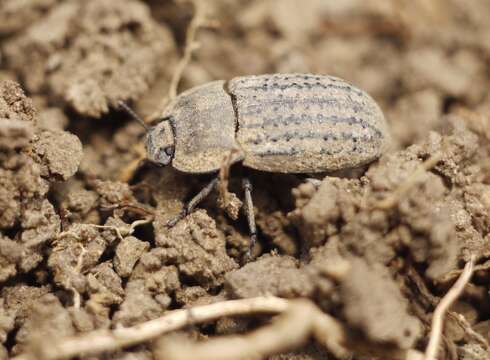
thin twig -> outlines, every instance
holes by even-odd
[[[193,358],[203,360],[222,360],[258,358],[264,358],[268,356],[297,348],[305,344],[311,335],[340,359],[349,357],[350,353],[340,345],[345,341],[344,329],[336,320],[323,313],[312,303],[306,300],[296,300],[291,302],[287,310],[268,325],[264,326],[249,334],[220,337],[202,342],[176,341],[172,338],[162,340],[157,347],[157,357],[167,360],[183,360]]]
[[[138,226],[150,223],[153,220],[151,219],[139,219],[141,220],[137,220],[130,224],[129,234],[131,234],[133,233],[135,228]]]
[[[490,348],[489,344],[485,337],[473,329],[471,325],[465,317],[464,315],[457,313],[453,312],[449,312],[449,315],[456,320],[459,325],[460,325],[467,335],[470,338],[476,342],[480,343],[484,349],[489,350]]]
[[[472,255],[465,267],[461,275],[455,283],[447,293],[441,300],[434,312],[429,342],[425,354],[425,360],[435,360],[436,358],[442,334],[444,319],[446,313],[451,306],[461,294],[472,276],[474,268],[475,255]]]
[[[114,230],[117,236],[121,241],[126,236],[132,235],[134,231],[135,228],[140,225],[146,224],[152,221],[152,219],[139,219],[141,220],[137,220],[130,224],[128,228],[119,227],[111,225],[106,225],[88,224],[86,225],[91,226],[97,228],[104,229]]]
[[[101,353],[107,351],[113,351],[121,348],[138,344],[151,340],[161,335],[184,327],[192,323],[199,323],[209,321],[228,316],[245,315],[260,313],[282,313],[288,309],[291,301],[275,297],[260,297],[241,300],[231,300],[193,308],[191,317],[188,309],[181,309],[172,311],[162,317],[127,328],[103,329],[80,335],[59,340],[54,343],[43,344],[35,349],[42,354],[24,353],[12,359],[19,360],[29,360],[40,357],[44,360],[52,360],[68,358],[76,356]]]
[[[186,33],[185,46],[183,56],[179,61],[172,75],[167,96],[164,100],[164,104],[162,106],[163,109],[176,98],[177,94],[178,86],[185,70],[191,60],[193,53],[199,48],[199,44],[196,40],[197,33],[200,28],[206,25],[205,10],[204,0],[191,0],[194,8],[194,15],[187,29]]]
[[[186,40],[183,57],[179,62],[175,70],[172,75],[168,94],[169,100],[173,100],[177,95],[177,91],[178,85],[182,77],[184,71],[191,59],[193,53],[199,46],[197,42],[195,41],[196,37],[197,31],[201,25],[204,21],[202,1],[197,0],[193,1],[194,9],[195,13],[187,30],[186,35]]]
[[[427,171],[433,168],[438,162],[442,160],[443,156],[443,152],[437,152],[425,161],[404,181],[389,195],[384,199],[375,204],[375,207],[379,209],[390,209],[394,207],[398,202],[400,198],[410,190],[418,181],[421,176]]]
[[[126,202],[122,202],[122,203],[115,204],[108,206],[101,206],[101,210],[105,211],[109,211],[121,209],[125,211],[131,211],[139,215],[147,215],[153,218],[155,214],[154,210],[147,207],[143,207],[142,205]]]
[[[187,309],[174,310],[161,317],[129,328],[103,329],[80,335],[63,339],[52,343],[33,344],[30,351],[13,358],[13,360],[29,360],[39,358],[46,360],[53,360],[100,353],[115,350],[149,341],[169,332],[182,328],[190,324],[205,322],[228,316],[246,315],[263,313],[284,314],[272,324],[240,340],[237,336],[234,341],[255,343],[247,352],[253,353],[269,354],[304,343],[311,335],[339,358],[347,358],[350,354],[343,346],[346,334],[342,325],[333,318],[322,312],[312,303],[308,300],[287,300],[271,296],[237,300],[231,300],[192,308],[192,312]],[[213,348],[220,341],[225,341],[229,351],[237,353],[228,347],[229,343],[227,339],[218,339],[207,344],[197,345],[206,348]],[[195,353],[189,358],[198,358],[203,359],[200,354]],[[171,355],[166,351],[166,358]],[[216,356],[222,352],[217,350]]]
[[[112,230],[116,233],[117,237],[121,240],[123,240],[124,236],[123,236],[120,228],[115,226],[109,225],[103,225],[91,224],[87,224],[95,228],[101,229],[105,229]],[[126,236],[126,232],[124,232],[125,234]]]

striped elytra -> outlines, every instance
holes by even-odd
[[[368,94],[343,80],[332,76],[304,74],[273,74],[267,75],[237,77],[229,81],[215,81],[189,90],[179,95],[173,104],[170,119],[174,133],[175,150],[172,165],[179,170],[192,173],[204,173],[218,170],[232,149],[236,150],[233,162],[242,161],[244,166],[264,171],[286,173],[315,173],[356,167],[374,160],[379,157],[386,148],[389,138],[387,124],[379,107]]]
[[[300,74],[277,74],[271,75],[251,76],[236,78],[230,81],[229,91],[232,96],[238,120],[237,142],[245,154],[243,165],[265,171],[289,173],[308,173],[329,171],[358,166],[379,157],[384,148],[387,138],[387,128],[382,112],[372,98],[362,91],[338,78],[327,76]]]

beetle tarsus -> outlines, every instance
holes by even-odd
[[[250,241],[249,246],[247,250],[246,256],[246,260],[247,262],[253,260],[253,250],[257,241],[257,235],[255,234],[251,234],[250,237]]]
[[[188,213],[186,208],[184,208],[177,216],[167,222],[166,225],[167,228],[171,228],[175,226],[178,222],[187,216]]]
[[[250,236],[250,241],[248,250],[246,255],[248,261],[252,259],[252,253],[255,245],[257,241],[257,237],[256,232],[257,232],[255,220],[254,210],[252,198],[251,194],[252,190],[252,185],[249,179],[245,178],[242,182],[242,186],[244,190],[245,196],[245,209],[249,228]]]
[[[218,181],[218,178],[215,178],[210,182],[197,194],[192,198],[189,202],[176,217],[167,222],[166,227],[170,228],[174,226],[181,220],[189,214],[194,211],[197,205],[205,199],[214,189],[217,185]]]

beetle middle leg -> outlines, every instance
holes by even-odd
[[[218,178],[216,177],[210,182],[196,195],[185,205],[182,211],[174,218],[167,222],[167,227],[172,227],[174,226],[187,215],[193,211],[197,205],[207,197],[214,189],[218,183]]]
[[[242,186],[244,190],[245,200],[245,208],[248,224],[250,235],[250,240],[249,247],[247,253],[247,257],[249,260],[252,259],[252,252],[255,245],[257,241],[257,233],[253,204],[251,193],[252,191],[252,184],[248,178],[244,178],[242,181]]]
[[[245,178],[242,182],[242,186],[244,191],[245,201],[245,208],[250,236],[250,241],[247,253],[247,259],[252,259],[252,252],[257,240],[257,232],[252,198],[251,194],[252,190],[252,185],[249,179]],[[167,227],[173,227],[182,219],[193,211],[197,205],[205,199],[218,185],[219,178],[215,177],[197,194],[193,197],[176,217],[167,222]]]

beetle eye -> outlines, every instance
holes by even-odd
[[[174,152],[174,148],[172,146],[168,146],[164,148],[164,153],[165,151],[166,155],[170,157],[173,156]]]

